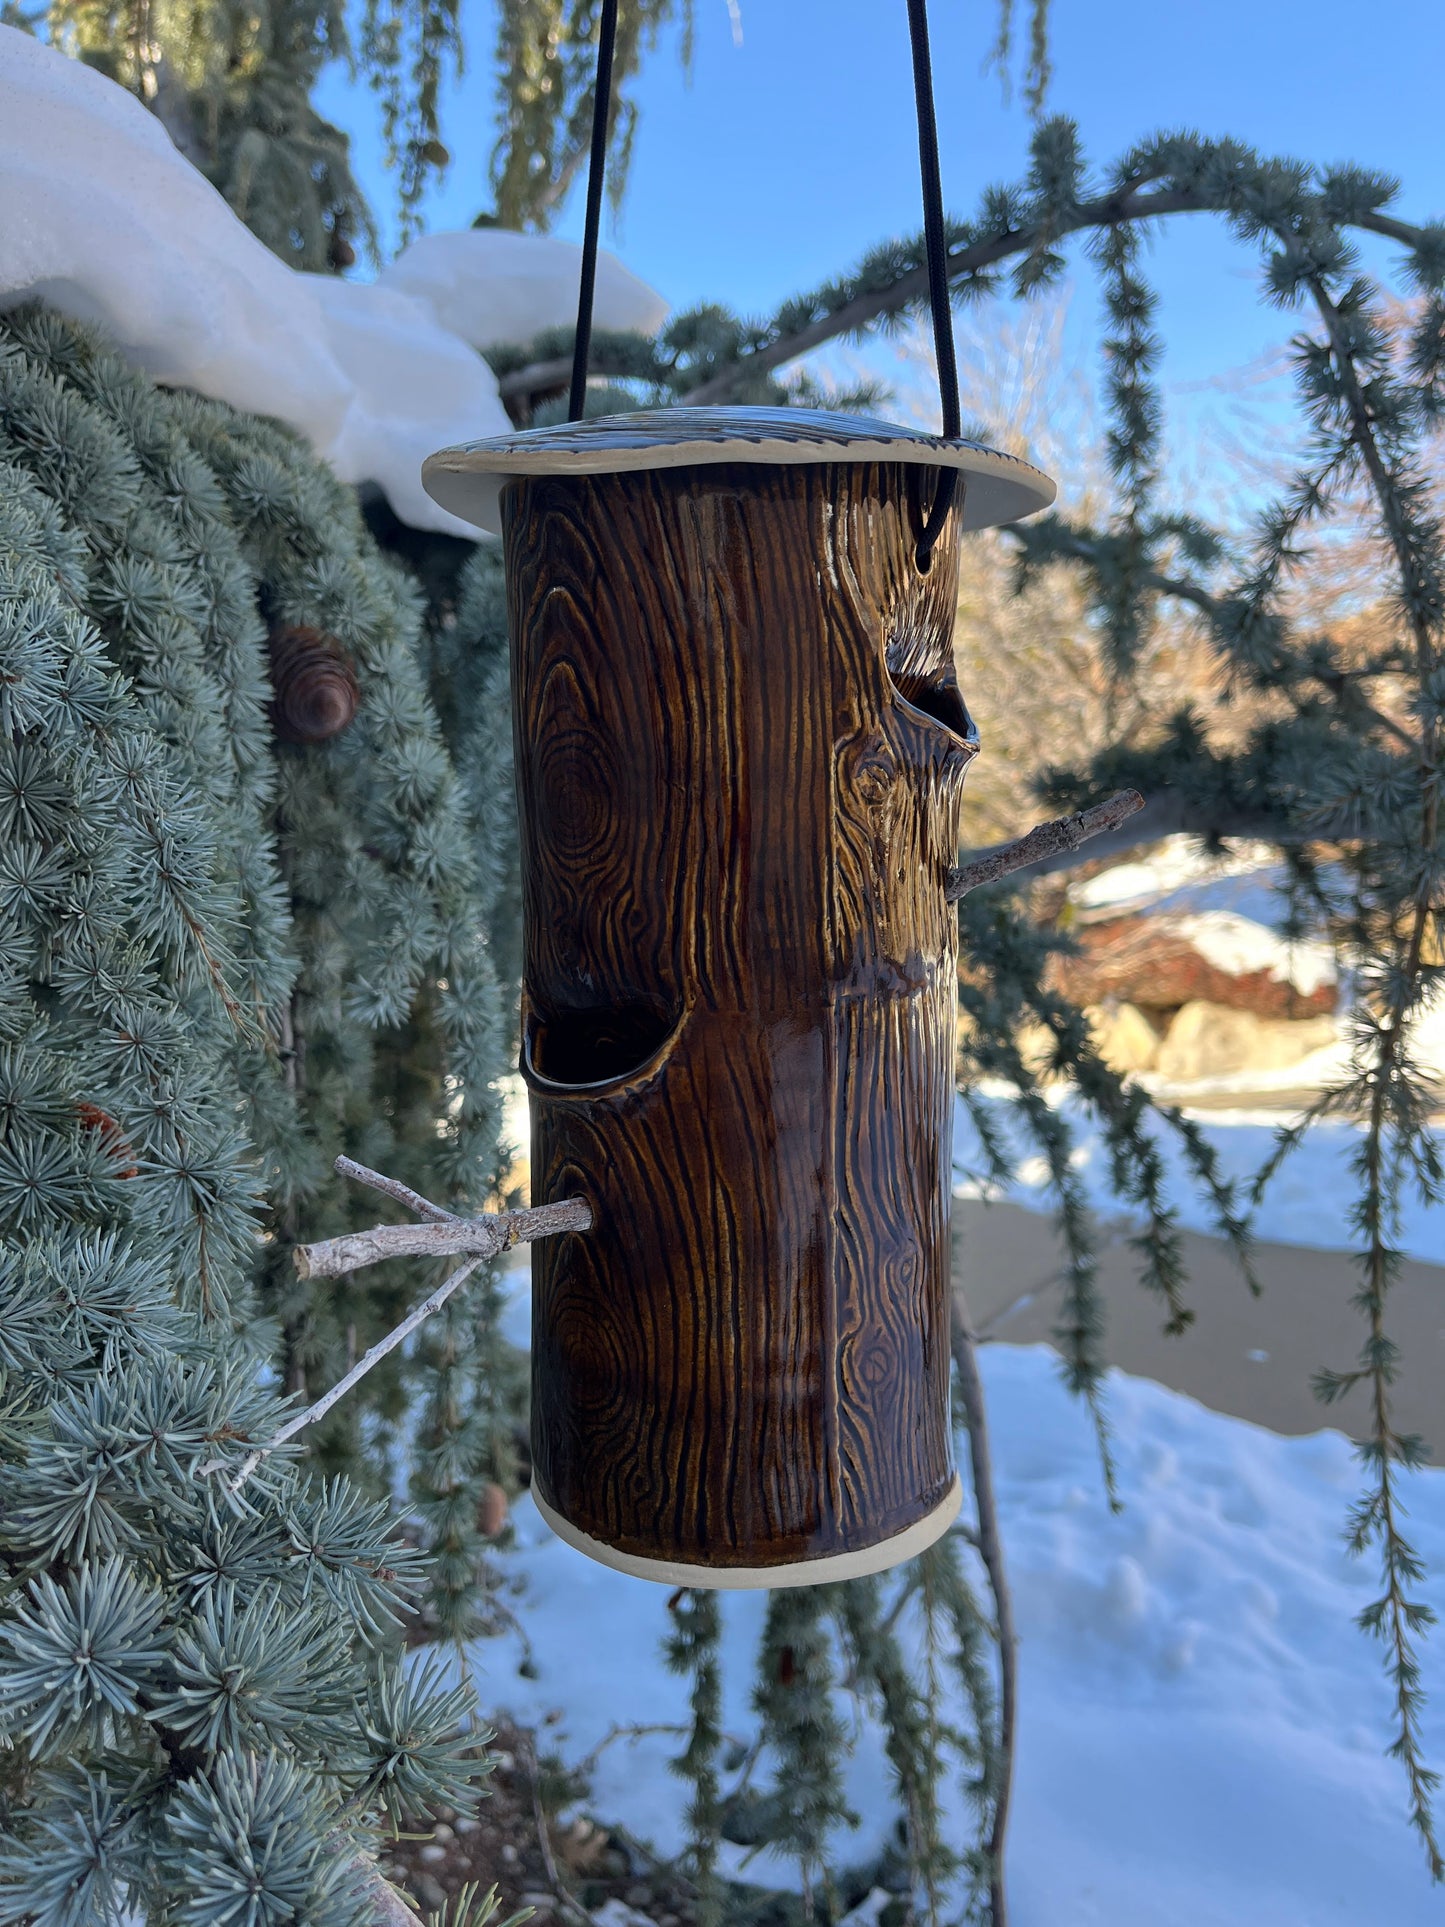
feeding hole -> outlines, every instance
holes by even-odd
[[[527,1053],[529,1065],[539,1078],[553,1084],[580,1087],[616,1082],[640,1070],[656,1055],[676,1027],[677,1015],[659,1002],[640,1000],[631,1003],[590,1010],[561,1012],[545,1018],[535,1012],[528,1024]]]
[[[900,696],[912,707],[930,716],[953,734],[976,748],[978,738],[977,729],[956,682],[900,673],[890,665],[890,677]]]

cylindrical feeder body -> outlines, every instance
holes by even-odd
[[[676,1583],[777,1586],[878,1569],[923,1548],[948,1527],[960,1502],[949,1415],[949,1231],[957,922],[944,888],[958,849],[962,781],[977,740],[957,686],[952,650],[961,514],[952,514],[925,572],[916,552],[934,476],[881,443],[863,460],[853,442],[767,462],[745,443],[698,463],[513,475],[502,490],[524,899],[523,1074],[530,1093],[532,1202],[585,1198],[593,1227],[533,1246],[532,1456],[535,1498],[562,1534],[608,1562]]]

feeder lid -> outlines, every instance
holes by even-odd
[[[500,492],[509,479],[543,475],[585,475],[733,463],[790,465],[887,461],[958,469],[967,478],[961,526],[969,531],[1013,522],[1052,504],[1057,490],[1053,481],[1026,461],[970,441],[941,438],[871,418],[805,408],[708,406],[644,410],[533,429],[444,449],[426,459],[421,475],[426,490],[443,508],[492,533],[500,533]]]

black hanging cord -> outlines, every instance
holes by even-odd
[[[961,414],[947,271],[947,255],[926,0],[907,0],[916,104],[929,289],[945,439],[961,435]],[[602,0],[578,311],[568,409],[569,421],[581,420],[584,414],[618,9],[618,0]],[[921,571],[929,570],[931,556],[958,490],[958,470],[942,467],[919,537],[916,560]]]
[[[907,0],[912,56],[924,213],[925,243],[931,311],[942,408],[942,435],[953,440],[961,435],[961,413],[947,270],[947,252],[927,16],[926,0]],[[950,467],[937,470],[937,486],[917,544],[917,564],[926,573],[931,563],[931,555],[953,503],[958,488],[958,471]]]
[[[584,415],[594,296],[618,8],[618,0],[603,0],[601,14],[580,285],[568,414],[569,421],[580,421]]]

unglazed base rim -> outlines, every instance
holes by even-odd
[[[722,1590],[772,1589],[837,1582],[879,1573],[920,1554],[940,1539],[957,1518],[962,1502],[962,1482],[957,1475],[943,1500],[930,1513],[895,1535],[860,1550],[778,1565],[753,1567],[716,1567],[662,1559],[648,1559],[625,1553],[588,1535],[556,1512],[533,1486],[531,1496],[541,1517],[560,1539],[594,1561],[619,1572],[673,1587]]]

